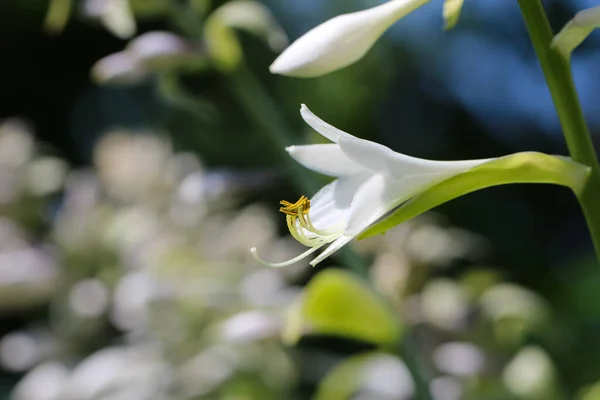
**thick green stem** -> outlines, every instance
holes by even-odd
[[[600,259],[600,168],[588,128],[586,124],[574,84],[569,59],[550,47],[553,34],[541,0],[518,0],[521,11],[551,93],[560,121],[570,154],[573,160],[589,166],[591,170],[591,174],[586,185],[579,198],[592,238],[598,259]]]

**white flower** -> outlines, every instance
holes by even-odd
[[[331,19],[311,30],[290,45],[275,61],[270,67],[270,72],[286,75],[300,77],[312,77],[326,74],[350,65],[363,57],[376,41],[393,23],[429,1],[430,0],[392,0],[384,4],[362,11],[341,15]]]
[[[464,161],[432,161],[411,157],[394,151],[380,144],[357,138],[322,121],[303,104],[300,114],[310,126],[333,143],[287,147],[289,154],[303,166],[338,179],[325,186],[310,200],[303,195],[296,203],[282,202],[281,212],[285,213],[289,230],[294,238],[311,249],[285,263],[265,263],[274,267],[283,267],[299,261],[329,243],[328,248],[310,263],[314,266],[339,249],[387,213],[432,186],[455,175],[467,171],[492,159]],[[264,263],[258,256],[255,247],[250,250],[256,259]]]

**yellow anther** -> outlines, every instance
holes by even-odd
[[[293,203],[283,200],[279,202],[283,207],[280,208],[279,211],[287,215],[299,217],[298,216],[303,215],[301,214],[307,215],[310,209],[310,201],[307,197],[303,195],[297,202]]]

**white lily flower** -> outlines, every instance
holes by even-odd
[[[280,211],[285,214],[289,230],[294,238],[311,249],[288,261],[280,263],[266,263],[258,257],[256,248],[252,248],[251,252],[257,260],[273,267],[287,266],[302,259],[328,244],[328,248],[310,263],[314,266],[342,247],[391,210],[440,182],[491,160],[487,159],[464,161],[433,161],[411,157],[394,151],[380,144],[355,137],[328,124],[313,114],[306,106],[302,104],[301,115],[310,126],[333,143],[312,145],[292,146],[286,149],[293,158],[308,169],[338,178],[322,188],[311,200],[303,196],[294,204],[282,200]]]
[[[381,5],[362,11],[337,16],[312,29],[289,46],[274,62],[270,67],[270,71],[274,73],[299,77],[312,77],[326,74],[350,65],[363,57],[376,41],[393,23],[429,1],[430,0],[392,0]]]

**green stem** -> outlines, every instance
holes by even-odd
[[[236,71],[231,73],[229,78],[234,92],[247,114],[256,127],[259,133],[266,135],[280,159],[291,173],[301,190],[309,196],[317,191],[320,185],[311,176],[307,175],[305,170],[285,153],[285,148],[293,144],[293,134],[278,111],[278,107],[251,72],[241,65]]]
[[[413,378],[415,385],[416,399],[423,400],[433,400],[428,381],[425,379],[419,359],[420,359],[418,352],[419,347],[416,342],[416,338],[412,330],[406,328],[398,353],[404,361]]]
[[[236,71],[230,74],[230,81],[234,92],[249,117],[254,123],[260,133],[266,135],[282,162],[290,172],[303,192],[310,196],[318,191],[322,185],[309,173],[286,153],[285,148],[294,144],[293,135],[281,114],[277,105],[251,72],[242,65]],[[340,259],[352,270],[360,276],[368,280],[368,270],[362,258],[347,247],[339,251]]]
[[[547,17],[541,0],[517,0],[523,17],[543,71],[560,121],[570,154],[573,160],[591,167],[591,173],[585,187],[578,197],[590,231],[598,259],[600,260],[600,167],[574,84],[569,59],[551,48],[553,33]]]

